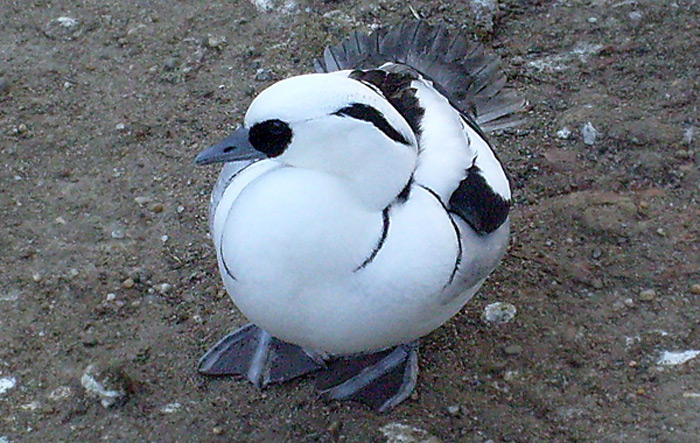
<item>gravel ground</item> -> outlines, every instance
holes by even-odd
[[[700,441],[700,267],[699,240],[700,123],[698,107],[700,12],[699,1],[587,0],[425,1],[325,1],[265,0],[221,2],[10,0],[0,3],[0,208],[0,262],[5,276],[0,282],[0,442],[43,441],[519,441]],[[517,130],[492,137],[510,171],[515,190],[514,233],[509,254],[476,298],[453,320],[424,340],[417,394],[389,415],[379,416],[357,404],[319,401],[308,378],[261,392],[234,378],[204,378],[195,372],[197,358],[222,335],[246,322],[222,290],[207,232],[206,211],[216,168],[194,168],[192,156],[237,125],[253,96],[272,81],[312,70],[311,59],[350,31],[397,23],[416,15],[457,28],[467,27],[503,58],[512,85],[530,100],[529,121]],[[498,325],[481,319],[487,304],[510,303],[518,310],[512,321]]]

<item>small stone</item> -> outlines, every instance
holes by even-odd
[[[150,197],[146,196],[137,196],[139,197],[135,197],[134,200],[138,205],[142,206],[146,205],[152,201],[152,200]]]
[[[172,402],[174,403],[169,403],[161,407],[160,410],[163,413],[168,414],[176,412],[181,409],[181,403],[177,402]]]
[[[27,132],[28,132],[28,128],[26,124],[22,123],[20,123],[17,127],[17,133],[19,134],[23,134]]]
[[[256,81],[264,82],[271,81],[273,78],[272,71],[268,69],[260,68],[258,68],[254,77]]]
[[[678,158],[685,159],[690,158],[691,154],[691,152],[687,150],[683,149],[680,149],[675,152],[675,156]]]
[[[77,26],[79,22],[75,19],[70,17],[64,16],[56,18],[56,22],[57,22],[62,26],[66,28],[73,28]]]
[[[700,350],[689,350],[685,351],[664,351],[661,355],[657,361],[658,365],[668,366],[672,366],[679,365],[685,363],[690,360],[700,356]]]
[[[640,209],[647,210],[645,209],[649,209],[650,205],[649,203],[645,201],[641,201],[639,204]]]
[[[571,131],[568,127],[564,126],[563,128],[556,132],[557,137],[564,140],[568,139],[571,135]]]
[[[451,416],[456,416],[460,415],[461,411],[461,407],[462,406],[458,405],[447,406],[447,413]]]
[[[691,287],[691,293],[696,294],[700,294],[700,284],[693,284]]]
[[[163,283],[156,286],[157,290],[162,294],[166,294],[168,293],[172,290],[173,286],[171,284],[167,283]]]
[[[15,377],[4,377],[0,379],[0,395],[15,387],[17,382]]]
[[[509,370],[505,372],[503,376],[504,381],[510,382],[515,380],[519,377],[519,372],[514,370]]]
[[[636,390],[636,394],[639,395],[645,395],[647,391],[643,388],[639,388]]]
[[[635,306],[634,301],[632,298],[626,298],[623,300],[623,304],[628,308],[632,308]]]
[[[507,323],[513,319],[516,314],[517,310],[513,304],[504,302],[497,302],[487,305],[485,308],[482,315],[482,319],[486,322],[494,324],[502,324]]]
[[[224,429],[223,428],[219,426],[216,426],[212,428],[212,433],[215,435],[221,435],[224,433]]]
[[[656,231],[656,232],[659,236],[664,237],[666,236],[666,233],[664,229],[662,228],[658,228]]]
[[[111,237],[114,239],[124,239],[125,237],[125,235],[123,231],[118,229],[116,229],[111,232]]]
[[[599,133],[590,121],[582,127],[581,131],[582,137],[583,135],[583,140],[586,145],[593,145],[596,143]]]
[[[225,36],[215,37],[209,36],[206,42],[206,46],[212,49],[216,49],[219,50],[223,49],[223,48],[227,42],[227,40]]]
[[[177,213],[180,214],[184,212],[185,211],[185,207],[181,205],[177,207]]]
[[[623,413],[623,414],[619,416],[619,420],[623,423],[628,423],[626,424],[633,423],[635,420],[634,416],[630,413]]]
[[[639,21],[641,20],[643,16],[641,12],[637,11],[633,11],[629,13],[628,16],[632,21]]]
[[[55,219],[55,222],[58,224],[65,225],[67,223],[65,219],[63,217],[59,216]]]
[[[150,208],[151,211],[155,213],[162,213],[164,209],[164,206],[160,203],[154,203]]]
[[[167,235],[163,235],[161,236],[161,240],[164,244],[165,243],[169,240],[169,236]]]
[[[505,354],[511,356],[515,355],[519,355],[522,351],[522,346],[513,344],[515,345],[507,345],[504,349]]]
[[[691,126],[684,130],[683,139],[683,143],[687,145],[689,145],[693,142],[694,136],[695,128]]]
[[[80,380],[81,384],[89,396],[99,400],[103,407],[108,408],[119,406],[125,403],[128,398],[130,380],[122,368],[116,363],[106,365],[93,363],[86,368]]]
[[[62,386],[57,388],[50,393],[49,392],[48,398],[53,401],[58,401],[70,397],[72,393],[71,387],[67,386]]]
[[[343,426],[343,422],[337,420],[335,421],[334,421],[328,426],[327,431],[329,433],[333,436],[338,436]]]
[[[75,278],[76,277],[79,275],[79,271],[75,268],[71,268],[69,271],[69,275],[71,278]]]
[[[124,131],[126,128],[126,124],[122,123],[117,123],[119,124],[115,125],[115,129],[119,131]]]
[[[116,298],[116,294],[112,293],[108,293],[106,296],[106,300],[109,302],[111,302],[115,300]]]
[[[126,289],[130,289],[134,287],[135,285],[135,281],[131,278],[127,278],[122,282],[121,286]]]
[[[647,302],[653,301],[656,298],[657,294],[655,290],[653,289],[648,289],[640,292],[638,297],[640,301]]]
[[[177,67],[177,59],[173,57],[170,57],[164,61],[164,68],[169,71],[175,70]]]
[[[32,280],[37,283],[41,282],[42,281],[42,277],[40,273],[36,272],[32,274]]]

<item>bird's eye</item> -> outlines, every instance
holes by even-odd
[[[292,131],[288,124],[278,119],[272,119],[256,124],[249,129],[249,141],[254,148],[272,158],[281,155],[285,150],[291,141],[292,137]]]

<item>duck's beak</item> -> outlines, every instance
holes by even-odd
[[[206,149],[197,155],[194,162],[198,165],[203,165],[215,163],[249,160],[256,160],[265,158],[264,154],[254,149],[249,140],[249,131],[241,126],[219,143]]]

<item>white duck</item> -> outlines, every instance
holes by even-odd
[[[260,387],[321,369],[319,384],[327,398],[361,400],[384,413],[409,396],[416,384],[418,340],[446,322],[472,297],[503,256],[509,237],[508,215],[511,195],[507,176],[481,130],[512,126],[525,101],[503,91],[505,80],[495,57],[485,56],[480,46],[423,22],[412,22],[368,35],[355,33],[339,47],[327,47],[323,61],[316,62],[319,73],[288,78],[267,88],[253,101],[245,116],[244,125],[220,143],[199,154],[196,163],[227,162],[213,192],[211,208],[211,230],[225,287],[239,309],[252,323],[226,336],[200,360],[200,373],[243,375]]]

